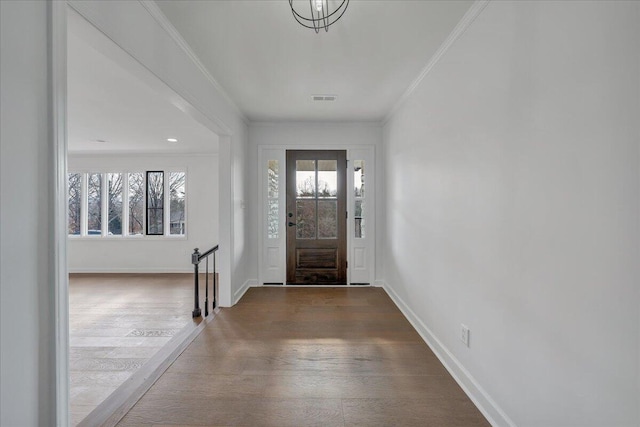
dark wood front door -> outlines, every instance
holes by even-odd
[[[347,280],[346,267],[346,151],[335,151],[287,150],[287,180],[286,184],[287,214],[287,284],[345,285]]]

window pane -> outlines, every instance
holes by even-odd
[[[337,238],[337,200],[318,200],[318,238],[322,239],[333,238]]]
[[[149,209],[148,212],[147,221],[148,233],[146,234],[153,235],[163,235],[163,209]]]
[[[144,173],[130,173],[128,178],[129,184],[129,235],[142,235],[144,228],[143,218],[144,214]]]
[[[316,235],[316,200],[298,200],[296,203],[296,237],[299,239],[315,239]]]
[[[185,224],[186,220],[185,213],[185,184],[186,176],[184,172],[170,172],[169,177],[170,205],[170,234],[175,235],[185,235]]]
[[[355,197],[364,197],[364,168],[365,164],[364,160],[354,160],[354,175]]]
[[[108,179],[108,234],[113,235],[122,235],[122,208],[123,175],[120,173],[107,173]]]
[[[102,174],[98,173],[90,173],[88,176],[88,226],[87,235],[101,235],[102,217],[101,219]]]
[[[296,195],[300,198],[312,198],[316,196],[315,165],[315,160],[296,160]]]
[[[279,224],[278,219],[279,215],[278,212],[279,208],[279,204],[277,199],[273,200],[269,200],[268,205],[267,230],[267,234],[269,239],[278,239]]]
[[[354,214],[355,221],[355,238],[365,238],[365,230],[364,215],[365,204],[364,200],[355,200],[355,216]]]
[[[72,173],[68,175],[68,207],[69,211],[68,224],[68,235],[80,235],[81,231],[81,211],[82,199],[81,195],[82,181],[81,174],[77,173]]]
[[[147,234],[152,235],[160,235],[164,234],[164,172],[147,172]]]
[[[268,198],[278,198],[279,171],[279,166],[277,160],[268,160]]]
[[[318,160],[318,197],[322,198],[331,197],[337,197],[337,160]]]

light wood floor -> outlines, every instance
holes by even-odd
[[[121,421],[120,427],[176,425],[211,426],[455,426],[489,426],[487,422],[381,288],[251,288],[236,307],[223,309]]]
[[[179,331],[190,321],[193,301],[193,276],[188,274],[72,274],[69,279],[70,309],[70,376],[71,422],[74,427],[146,362]]]

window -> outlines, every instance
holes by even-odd
[[[147,172],[147,213],[146,220],[147,228],[146,235],[162,235],[164,230],[164,172],[158,171]]]
[[[90,173],[88,176],[88,226],[87,235],[102,235],[102,174],[98,173]]]
[[[108,235],[122,235],[123,200],[123,174],[119,173],[107,173],[108,181]]]
[[[145,172],[109,172],[105,173],[97,172],[82,173],[74,172],[68,174],[68,235],[73,236],[141,236],[145,235],[168,236],[184,236],[186,232],[186,173],[182,171],[149,171]]]
[[[185,214],[185,172],[171,172],[169,175],[170,215],[169,234],[174,235],[185,235],[185,223],[186,219]]]
[[[144,173],[128,173],[128,209],[129,222],[128,234],[134,236],[143,234],[144,230],[144,200],[145,188]]]
[[[78,173],[73,173],[68,175],[68,207],[69,211],[68,224],[68,231],[69,235],[81,235],[82,211],[82,175]]]

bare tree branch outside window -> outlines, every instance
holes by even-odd
[[[130,173],[129,174],[129,235],[142,235],[144,232],[144,194],[145,190],[144,183],[144,174],[140,172]]]
[[[170,214],[170,235],[185,235],[185,213],[185,188],[186,174],[183,172],[170,172],[169,177]]]
[[[78,173],[72,173],[68,175],[68,193],[69,197],[68,202],[69,215],[68,220],[68,235],[81,235],[81,224],[82,188],[82,175]]]
[[[147,171],[147,235],[160,235],[164,234],[164,172],[158,171]]]
[[[108,233],[111,235],[122,235],[122,214],[123,202],[122,198],[123,186],[123,174],[119,173],[108,173]]]

